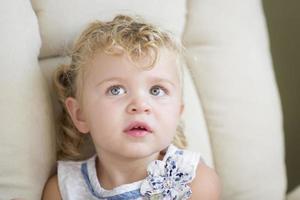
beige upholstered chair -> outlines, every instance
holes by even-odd
[[[149,21],[171,31],[183,40],[187,50],[185,76],[185,95],[186,110],[183,117],[191,149],[201,152],[208,165],[215,167],[221,179],[223,188],[222,199],[227,200],[283,200],[286,196],[286,177],[284,159],[282,116],[278,91],[273,72],[265,21],[260,0],[229,1],[213,0],[150,0],[88,0],[12,0],[0,2],[0,64],[1,68],[0,81],[0,120],[2,129],[0,143],[0,199],[10,199],[17,198],[35,200],[40,198],[45,181],[53,171],[55,164],[55,119],[59,111],[51,85],[50,76],[57,65],[69,61],[66,54],[75,36],[93,19],[107,20],[119,13],[142,16]],[[300,198],[297,191],[289,197],[294,200]]]

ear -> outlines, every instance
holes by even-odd
[[[72,97],[68,97],[65,101],[65,104],[67,108],[69,115],[70,115],[74,125],[75,125],[79,132],[84,133],[88,133],[89,131],[88,125],[85,119],[81,108],[79,103],[76,99]]]

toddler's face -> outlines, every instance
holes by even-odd
[[[115,56],[102,53],[97,53],[88,67],[89,69],[85,77],[82,100],[82,110],[79,121],[74,123],[81,132],[90,132],[98,153],[107,153],[117,155],[128,158],[138,158],[148,156],[165,148],[171,143],[183,108],[181,97],[179,74],[175,55],[166,49],[161,49],[159,60],[151,70],[139,69],[129,60],[126,54]],[[146,60],[141,60],[137,64],[145,65]]]

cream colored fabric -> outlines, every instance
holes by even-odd
[[[185,109],[182,118],[183,123],[184,121],[185,134],[187,138],[188,142],[188,149],[193,150],[191,151],[201,152],[201,155],[207,165],[214,167],[213,158],[212,156],[210,140],[205,121],[200,99],[199,99],[190,71],[186,68],[184,68],[184,95]]]
[[[291,191],[287,198],[287,200],[299,200],[300,198],[300,186],[296,187],[293,191]]]
[[[0,78],[0,121],[1,125],[0,140],[0,199],[5,200],[15,198],[35,200],[40,199],[44,183],[48,176],[54,161],[54,146],[52,110],[46,83],[38,64],[38,60],[39,48],[41,43],[39,33],[37,20],[31,6],[30,1],[20,0],[0,2],[0,65],[1,69]]]
[[[74,38],[88,22],[96,18],[103,20],[110,19],[117,13],[138,14],[150,21],[172,31],[179,36],[183,36],[187,49],[187,67],[185,71],[185,95],[186,110],[183,117],[185,122],[187,135],[193,150],[200,151],[208,164],[215,167],[220,175],[223,187],[223,200],[283,199],[286,186],[282,132],[282,118],[279,97],[270,59],[267,32],[260,1],[256,0],[237,1],[197,0],[167,0],[163,1],[129,0],[92,0],[88,1],[72,0],[32,0],[32,6],[29,0],[15,0],[0,2],[0,42],[1,89],[0,106],[2,127],[0,145],[0,199],[22,198],[35,200],[39,199],[45,182],[55,164],[55,125],[53,120],[59,111],[57,104],[52,105],[53,93],[50,83],[50,76],[57,64],[69,62],[65,57]],[[38,64],[38,57],[42,58]]]
[[[149,1],[143,0],[127,0],[123,1],[115,0],[91,0],[87,1],[77,0],[65,0],[32,0],[33,6],[38,16],[42,41],[42,45],[40,57],[46,57],[66,54],[65,50],[69,49],[75,36],[85,27],[88,22],[95,19],[110,20],[117,14],[125,14],[141,16],[147,20],[167,29],[179,36],[183,34],[185,22],[186,6],[185,0],[166,0],[162,1],[158,0],[153,0]]]
[[[274,77],[270,55],[266,26],[260,1],[249,0],[245,1],[220,1],[214,0],[208,1],[190,0],[188,6],[188,17],[184,39],[187,46],[187,62],[195,78],[195,82],[201,99],[211,139],[216,168],[222,179],[223,189],[223,199],[230,200],[244,200],[265,199],[280,200],[284,199],[286,186],[286,179],[284,159],[282,116],[278,91]]]

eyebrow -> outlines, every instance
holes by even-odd
[[[175,84],[171,81],[167,79],[157,77],[153,77],[150,79],[154,81],[152,82],[166,82],[173,86],[174,88],[175,86]]]
[[[98,86],[106,82],[118,81],[122,82],[125,80],[123,78],[119,77],[110,77],[112,78],[108,78],[103,80],[96,84],[96,86]]]
[[[118,81],[123,82],[125,81],[125,79],[121,77],[110,77],[112,78],[108,78],[103,80],[96,84],[96,86],[98,86],[106,82]],[[167,79],[156,77],[151,77],[149,78],[151,82],[164,82],[168,83],[174,87],[175,87],[175,84],[171,81]]]

